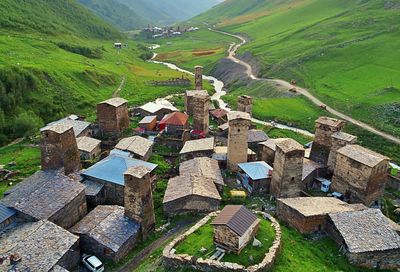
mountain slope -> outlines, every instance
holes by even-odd
[[[249,42],[238,52],[249,60],[249,52],[258,65],[259,75],[263,77],[275,77],[290,80],[295,79],[301,85],[308,88],[321,100],[329,105],[354,117],[395,135],[400,136],[400,69],[396,60],[400,59],[400,51],[395,49],[400,47],[400,1],[384,0],[366,1],[346,0],[257,0],[249,2],[244,0],[228,0],[213,9],[193,19],[194,21],[212,23],[229,32],[241,33],[249,38]]]
[[[122,30],[129,30],[138,29],[144,27],[148,22],[143,18],[125,5],[120,3],[116,0],[78,0],[81,4],[87,7],[101,18]]]
[[[0,3],[1,16],[0,17],[0,27],[2,31],[6,30],[22,32],[51,34],[53,35],[68,34],[94,38],[103,38],[108,39],[122,37],[118,31],[84,8],[74,0],[54,0],[50,1],[44,0],[27,1],[19,0],[2,0]]]
[[[215,5],[221,2],[221,0],[162,0],[164,1],[156,0],[117,0],[120,2],[131,8],[134,11],[142,16],[147,20],[153,23],[158,24],[171,24],[180,21],[186,20],[203,12]]]

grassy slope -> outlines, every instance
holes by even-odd
[[[225,5],[235,7],[231,18],[219,17],[219,26],[228,31],[247,34],[250,38],[250,43],[242,48],[240,53],[249,51],[262,62],[261,75],[284,78],[288,80],[295,78],[300,84],[309,88],[320,98],[328,104],[373,125],[396,135],[400,135],[399,117],[400,89],[400,71],[396,60],[400,58],[398,48],[400,44],[400,28],[398,1],[393,2],[398,8],[391,9],[388,1],[361,1],[329,0],[325,1],[309,0],[300,0],[296,1],[255,1],[260,5],[258,11],[244,9],[244,3],[228,1]],[[195,20],[216,20],[216,15],[227,8],[223,5],[201,16]],[[263,15],[260,10],[266,10]]]

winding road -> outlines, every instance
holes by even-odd
[[[211,31],[236,38],[242,41],[238,44],[233,44],[229,47],[228,52],[228,56],[227,58],[234,62],[239,64],[246,68],[246,73],[251,79],[255,80],[259,80],[268,81],[285,88],[289,89],[296,88],[297,92],[306,97],[313,103],[319,107],[326,106],[326,111],[336,116],[353,124],[393,142],[400,145],[400,139],[394,136],[387,133],[381,131],[365,123],[355,119],[328,106],[312,94],[307,90],[298,86],[294,86],[290,83],[286,81],[279,79],[258,78],[254,73],[252,68],[250,64],[237,58],[236,55],[237,50],[242,46],[247,43],[246,39],[242,36],[209,28],[207,29]]]

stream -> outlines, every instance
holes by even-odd
[[[224,82],[212,76],[203,75],[203,79],[208,80],[213,85],[215,92],[210,99],[217,102],[220,108],[229,111],[231,111],[230,107],[227,104],[222,98],[226,94],[226,90],[224,88]],[[290,130],[308,137],[314,137],[314,134],[310,133],[309,131],[286,125],[278,123],[273,121],[271,122],[263,121],[258,119],[252,118],[253,123],[274,127],[279,129]],[[157,53],[153,53],[153,58],[148,61],[157,64],[161,64],[166,66],[171,69],[188,74],[194,76],[194,73],[179,67],[174,64],[155,60]],[[149,49],[154,50],[162,46],[155,44],[149,47]],[[162,98],[166,100],[169,97]],[[233,43],[232,46],[236,46]]]

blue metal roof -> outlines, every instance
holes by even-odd
[[[130,168],[136,166],[143,166],[149,168],[152,172],[157,166],[157,165],[140,160],[131,158],[117,152],[115,152],[108,157],[97,163],[91,167],[81,172],[84,177],[99,179],[104,181],[113,183],[121,185],[124,185],[124,173]]]
[[[273,168],[265,162],[263,161],[258,161],[256,162],[242,163],[238,164],[239,168],[243,170],[252,180],[256,180],[265,179],[271,177],[271,175]]]
[[[9,208],[4,205],[0,203],[0,223],[1,223],[8,219],[16,214],[16,210]]]

